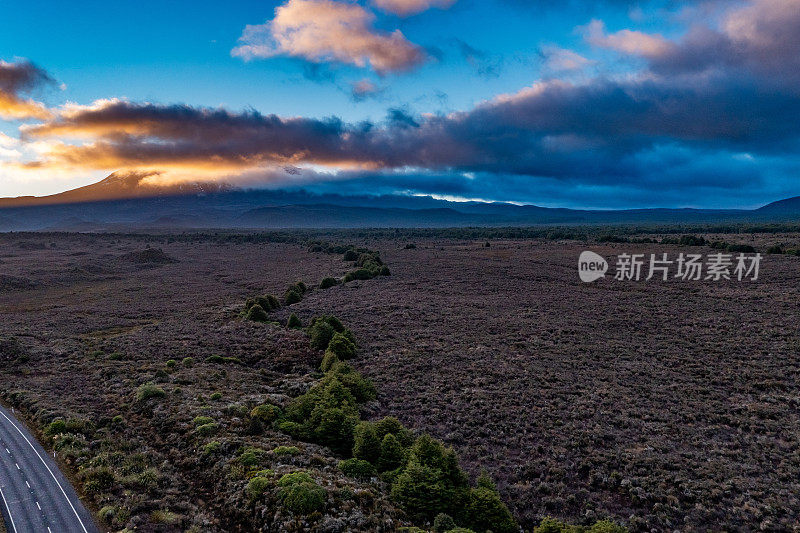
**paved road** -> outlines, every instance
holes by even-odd
[[[61,473],[54,461],[20,422],[15,419],[12,413],[0,406],[0,500],[0,505],[8,533],[98,533],[90,514],[79,500],[74,490]]]

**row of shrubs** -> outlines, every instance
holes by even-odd
[[[476,486],[470,486],[467,474],[459,467],[456,452],[426,434],[416,437],[395,418],[388,417],[374,423],[360,419],[360,406],[375,399],[376,391],[372,382],[353,369],[346,361],[356,356],[356,346],[352,333],[334,316],[322,316],[314,319],[307,329],[311,344],[316,349],[324,351],[321,365],[324,375],[308,392],[294,399],[282,414],[270,409],[269,417],[276,416],[275,427],[297,439],[324,445],[346,458],[338,465],[344,474],[359,479],[379,478],[390,485],[392,498],[415,523],[427,524],[446,515],[453,523],[468,527],[474,531],[515,532],[519,529],[509,510],[502,502],[495,486],[484,474],[480,477]],[[304,492],[312,489],[306,485]]]
[[[342,254],[344,261],[353,263],[353,270],[349,271],[342,279],[343,284],[355,280],[365,280],[374,278],[378,276],[390,276],[390,270],[381,260],[379,252],[364,248],[360,248],[350,245],[345,245],[319,241],[315,241],[309,244],[309,251],[333,254]],[[325,278],[319,287],[324,289],[339,283],[335,278]]]
[[[310,251],[329,253],[342,253],[344,261],[352,261],[354,269],[350,271],[340,280],[333,277],[326,277],[319,283],[319,288],[324,290],[340,284],[355,280],[365,280],[377,277],[390,275],[389,269],[382,261],[378,252],[374,251],[329,243],[316,242],[309,246]],[[269,322],[269,313],[281,307],[281,301],[273,295],[265,295],[249,298],[246,302],[242,315],[249,320],[260,322]],[[283,298],[283,305],[290,305],[300,302],[309,289],[304,282],[298,281],[287,288]],[[297,325],[290,325],[290,327],[297,327]]]
[[[601,236],[596,240],[599,242],[645,244],[666,244],[686,246],[709,246],[712,248],[733,253],[756,253],[756,249],[750,245],[725,243],[724,241],[711,241],[699,236],[691,235],[683,235],[680,237],[665,237],[659,240],[652,238],[635,238],[611,234]]]
[[[267,322],[269,319],[268,313],[278,309],[282,306],[281,302],[275,295],[264,295],[250,298],[246,300],[244,309],[242,315],[249,320],[260,322]],[[303,281],[297,281],[288,287],[283,298],[283,305],[290,305],[300,302],[309,289]]]

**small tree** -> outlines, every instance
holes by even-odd
[[[361,422],[356,427],[354,431],[354,436],[353,457],[364,460],[377,465],[381,454],[381,442],[378,438],[373,424],[369,422]]]
[[[339,282],[336,278],[330,277],[326,277],[321,281],[320,285],[320,289],[326,289],[330,288],[339,284]]]
[[[259,322],[264,322],[268,321],[268,315],[264,309],[258,304],[255,304],[247,310],[246,316],[248,320]]]
[[[342,361],[355,357],[356,351],[356,347],[355,345],[346,334],[336,332],[329,342],[327,349],[335,354]]]
[[[298,316],[294,313],[291,313],[287,322],[287,327],[290,328],[300,328],[302,327],[302,323]]]

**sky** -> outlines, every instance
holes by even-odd
[[[223,181],[249,187],[304,189],[318,193],[427,195],[454,200],[506,201],[554,207],[611,208],[670,207],[748,208],[800,194],[800,0],[288,0],[280,2],[139,1],[135,2],[4,2],[0,19],[0,196],[46,195],[95,182],[116,171],[146,171],[152,182]]]

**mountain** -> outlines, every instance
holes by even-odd
[[[665,209],[582,210],[502,203],[454,202],[431,198],[399,195],[367,196],[318,195],[301,190],[295,191],[234,188],[227,184],[185,183],[163,186],[153,185],[148,179],[156,173],[118,172],[92,185],[44,197],[24,197],[0,199],[0,231],[48,230],[77,231],[119,231],[150,229],[234,228],[261,229],[297,228],[427,227],[635,224],[644,225],[689,224],[732,224],[749,222],[800,221],[800,197],[778,201],[755,210]]]
[[[146,180],[151,177],[158,176],[158,172],[146,172],[132,171],[130,172],[116,172],[99,182],[60,193],[41,197],[27,196],[12,198],[0,198],[0,207],[17,207],[68,204],[114,200],[137,198],[145,198],[199,194],[216,193],[232,189],[229,185],[197,182],[181,183],[170,185],[154,185]]]
[[[790,198],[770,203],[756,210],[756,212],[763,214],[791,216],[796,216],[800,211],[800,196]]]

